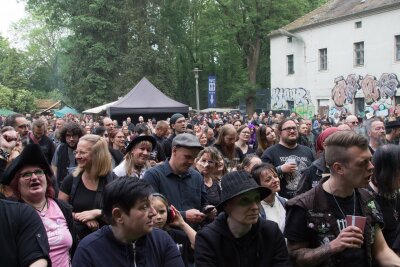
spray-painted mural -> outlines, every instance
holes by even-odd
[[[315,107],[314,105],[309,105],[301,104],[303,105],[299,105],[295,106],[294,110],[300,117],[308,119],[312,119],[314,115]]]
[[[271,94],[271,106],[273,110],[288,109],[289,109],[287,100],[288,101],[293,101],[295,106],[295,107],[299,105],[307,105],[311,104],[311,102],[310,91],[303,88],[273,88]]]
[[[400,83],[395,73],[383,73],[378,81],[374,75],[365,75],[365,77],[354,74],[348,75],[346,80],[342,75],[334,79],[335,85],[332,90],[332,99],[334,102],[335,106],[330,109],[329,116],[333,118],[338,118],[343,112],[347,112],[351,108],[347,105],[353,104],[356,96],[362,92],[362,96],[364,99],[365,107],[362,113],[369,112],[379,116],[386,116],[394,112],[394,98],[396,91],[396,89],[400,87]],[[364,114],[356,114],[362,116]]]

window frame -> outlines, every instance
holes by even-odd
[[[358,67],[362,67],[365,66],[365,45],[364,41],[360,41],[362,42],[357,42],[353,44],[354,60],[354,66]]]
[[[287,60],[287,73],[288,75],[292,75],[295,74],[294,65],[294,55],[292,54],[286,56]]]
[[[322,48],[318,50],[319,56],[319,71],[327,71],[328,69],[328,61],[327,52],[327,48]]]

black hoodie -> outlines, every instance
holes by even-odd
[[[197,233],[195,245],[195,261],[196,267],[209,266],[228,267],[247,267],[270,266],[292,266],[287,250],[284,238],[277,224],[271,221],[266,221],[260,218],[257,223],[253,225],[251,229],[247,234],[240,238],[235,238],[229,229],[227,222],[227,215],[222,212],[213,222]]]

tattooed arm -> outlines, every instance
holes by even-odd
[[[309,248],[308,242],[295,242],[288,240],[288,248],[289,254],[296,266],[305,266],[309,267],[316,266],[322,263],[330,258],[331,256],[344,250],[347,248],[358,248],[362,246],[363,240],[362,231],[358,228],[353,226],[349,226],[343,230],[336,239],[332,240],[329,244],[325,244],[320,246],[316,248]]]
[[[320,246],[316,248],[308,248],[308,242],[302,243],[294,243],[288,240],[287,245],[290,257],[295,264],[295,266],[308,266],[310,267],[319,265],[333,255],[329,244],[325,244]]]

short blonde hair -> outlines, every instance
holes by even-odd
[[[112,171],[112,162],[111,155],[108,149],[107,141],[103,137],[96,135],[92,134],[88,134],[81,137],[78,141],[84,141],[88,142],[92,144],[91,149],[91,156],[92,160],[90,172],[93,177],[105,176]],[[84,170],[78,166],[73,173],[74,176],[77,176],[83,172]]]

